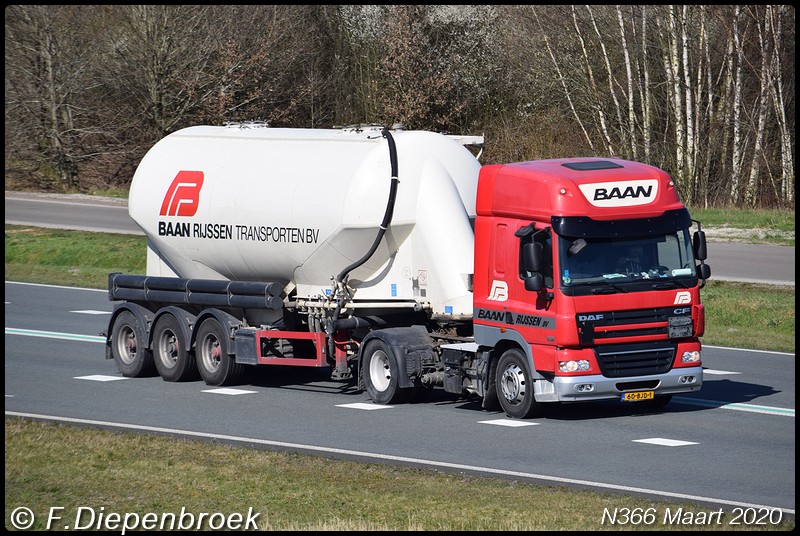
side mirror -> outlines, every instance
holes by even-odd
[[[700,278],[704,280],[708,280],[711,276],[711,270],[709,265],[705,264],[702,264],[698,266],[699,275]]]
[[[544,286],[544,279],[542,267],[543,261],[543,244],[535,242],[523,245],[523,267],[526,272],[532,274],[524,279],[525,290],[539,292]]]
[[[706,242],[705,235],[703,231],[696,231],[693,236],[693,248],[695,256],[697,260],[703,261],[707,259],[707,247]]]
[[[523,266],[525,271],[533,273],[541,273],[542,269],[543,247],[541,243],[527,243],[523,247]]]
[[[533,275],[524,279],[524,286],[527,291],[533,291],[537,292],[544,288],[544,279],[543,275],[539,272],[534,272]]]

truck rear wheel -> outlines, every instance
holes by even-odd
[[[503,410],[509,417],[522,419],[539,416],[543,413],[543,405],[535,401],[533,383],[524,354],[518,349],[510,349],[502,354],[498,363],[496,375],[496,388],[498,399]]]
[[[206,384],[214,386],[228,385],[237,381],[244,371],[244,365],[236,363],[234,357],[229,354],[229,348],[230,338],[221,324],[214,318],[207,318],[198,328],[195,344],[195,352],[197,365],[200,375]]]
[[[362,371],[362,376],[368,393],[373,402],[380,404],[393,404],[407,402],[411,396],[414,389],[410,388],[403,389],[399,387],[399,376],[400,372],[397,360],[385,342],[376,339],[369,342],[365,349]]]
[[[156,369],[163,380],[172,382],[183,381],[192,378],[196,370],[194,357],[185,343],[181,328],[175,316],[171,314],[164,314],[156,322],[153,335],[153,352]]]
[[[152,352],[146,348],[144,329],[137,320],[136,316],[128,311],[122,311],[114,321],[111,338],[111,349],[114,360],[121,374],[126,377],[139,377],[154,374],[154,364]]]

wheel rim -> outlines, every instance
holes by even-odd
[[[163,364],[169,367],[171,367],[175,365],[178,359],[179,347],[178,339],[175,333],[170,330],[164,330],[161,334],[158,341],[159,357]]]
[[[501,389],[505,399],[512,404],[519,404],[524,400],[526,389],[524,372],[517,364],[512,364],[506,368],[503,372],[501,380]]]
[[[370,362],[369,369],[370,379],[373,386],[379,391],[384,391],[388,389],[391,381],[391,374],[389,357],[383,350],[378,350],[373,353]]]
[[[138,346],[135,331],[130,326],[126,325],[120,329],[116,343],[117,343],[117,353],[120,359],[124,364],[129,365],[135,361]]]
[[[213,371],[217,370],[221,361],[220,346],[219,341],[213,334],[209,334],[203,338],[200,347],[200,355],[203,366],[206,370]]]

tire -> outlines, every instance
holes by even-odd
[[[543,412],[543,405],[535,401],[533,384],[524,353],[517,349],[510,349],[502,354],[498,363],[496,375],[496,389],[498,399],[503,410],[509,417],[522,419],[540,416]]]
[[[121,374],[126,377],[133,377],[152,376],[155,372],[154,362],[152,352],[146,348],[146,340],[144,328],[138,321],[135,315],[129,311],[122,311],[114,321],[111,338],[111,351],[115,362]]]
[[[177,382],[193,379],[196,372],[195,359],[186,344],[178,321],[173,314],[164,314],[157,320],[153,333],[152,350],[156,369],[164,381]]]
[[[234,357],[229,353],[230,339],[225,329],[216,318],[206,318],[198,328],[195,340],[195,355],[197,367],[200,375],[207,385],[216,386],[229,385],[238,381],[244,371],[244,365],[235,362]]]
[[[362,377],[368,393],[373,402],[384,405],[402,403],[407,402],[413,393],[413,388],[399,388],[399,378],[400,370],[396,359],[386,343],[378,339],[374,339],[368,343],[365,349],[362,371]]]

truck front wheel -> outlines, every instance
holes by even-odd
[[[373,402],[380,404],[394,404],[408,401],[413,391],[410,387],[405,389],[399,387],[399,379],[400,369],[395,357],[386,343],[376,339],[369,342],[364,351],[362,374],[367,391]]]
[[[496,390],[501,407],[509,417],[523,419],[542,415],[543,405],[535,401],[533,383],[524,354],[519,349],[510,349],[502,354],[498,363],[496,375]]]
[[[175,316],[171,314],[164,314],[157,321],[154,329],[153,340],[153,351],[156,368],[159,374],[165,381],[176,382],[190,379],[194,374],[196,369],[194,357],[185,343],[182,331]]]
[[[152,352],[146,348],[144,328],[137,320],[134,314],[128,311],[122,311],[114,321],[111,338],[111,351],[116,364],[121,374],[126,377],[138,377],[152,375],[154,371],[154,364]]]
[[[236,382],[243,372],[243,365],[236,363],[234,357],[229,354],[229,347],[230,339],[225,330],[215,318],[207,318],[199,327],[196,338],[195,351],[198,370],[206,384],[214,386],[228,385]]]

